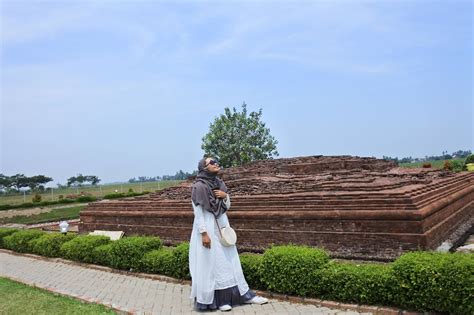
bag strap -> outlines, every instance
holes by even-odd
[[[219,233],[222,239],[222,234],[221,229],[218,222],[217,218],[214,214],[214,216],[218,229]]]

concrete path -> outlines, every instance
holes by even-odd
[[[135,314],[207,314],[193,311],[192,303],[189,298],[190,292],[190,286],[120,274],[57,261],[41,259],[11,254],[0,250],[0,276],[25,283],[56,292],[94,302],[111,306],[116,309]],[[353,311],[334,310],[329,308],[306,304],[300,304],[271,300],[267,305],[247,305],[234,307],[230,314],[360,314]]]

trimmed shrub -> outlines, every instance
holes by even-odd
[[[30,244],[31,240],[38,238],[46,234],[44,231],[29,229],[25,230],[21,230],[3,238],[4,246],[7,248],[17,252],[32,253],[32,248]]]
[[[106,236],[90,235],[81,235],[63,244],[60,249],[61,258],[62,257],[76,261],[89,263],[93,263],[93,249],[101,245],[110,243],[110,238]]]
[[[173,248],[174,263],[175,267],[172,276],[176,278],[183,279],[190,279],[189,262],[189,242],[184,242]]]
[[[302,246],[296,246],[289,245],[285,246],[275,246],[265,251],[263,255],[262,268],[262,282],[268,289],[279,293],[294,294],[305,296],[314,290],[315,285],[314,280],[314,275],[317,270],[325,266],[329,262],[329,257],[326,251],[319,249]]]
[[[31,246],[33,253],[44,256],[51,257],[60,257],[60,249],[63,244],[68,241],[72,240],[77,235],[73,234],[64,234],[55,232],[53,233],[49,233],[42,236],[38,238],[31,240],[29,245]]]
[[[5,248],[4,241],[4,237],[8,236],[14,233],[19,231],[18,229],[12,228],[0,228],[0,248]]]
[[[72,199],[67,199],[67,198],[65,199],[61,199],[57,201],[57,203],[62,204],[68,204],[73,203],[76,201]]]
[[[138,270],[140,266],[140,261],[144,254],[152,250],[159,249],[162,247],[162,243],[159,237],[145,236],[129,236],[131,237],[126,237],[113,242],[110,251],[110,259],[111,267],[122,269],[129,269]]]
[[[266,289],[261,279],[261,274],[263,257],[262,255],[247,253],[245,253],[240,255],[241,264],[245,278],[251,288],[256,289]]]
[[[145,254],[141,260],[140,264],[143,271],[150,273],[160,274],[162,275],[171,276],[174,274],[175,266],[175,259],[172,248],[163,248],[151,251]]]
[[[127,196],[123,193],[111,193],[113,194],[108,194],[104,195],[103,199],[110,199],[123,198]]]
[[[32,202],[34,203],[38,203],[41,202],[42,198],[42,196],[40,194],[36,193],[32,198]]]
[[[4,204],[0,205],[0,210],[5,210],[13,208],[16,208],[12,205],[8,204]]]
[[[83,196],[79,196],[76,200],[78,202],[92,202],[97,200],[98,199],[94,196],[90,195],[81,195]]]
[[[110,262],[112,243],[108,243],[110,244],[101,245],[93,249],[92,256],[92,262],[96,264],[107,266],[110,266]]]
[[[398,306],[409,308],[422,311],[432,310],[454,314],[474,314],[474,304],[472,298],[474,295],[474,254],[448,253],[422,252],[416,252],[403,255],[393,263],[393,268],[395,279],[397,283],[397,291],[395,295],[396,302]]]
[[[395,284],[392,270],[390,265],[370,264],[364,264],[342,263],[331,261],[325,268],[321,269],[316,273],[315,282],[317,286],[315,293],[319,297],[326,299],[362,304],[376,304],[389,305],[393,300],[393,288]]]

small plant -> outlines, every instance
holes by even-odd
[[[129,188],[128,193],[134,193],[134,190],[131,188]]]
[[[41,202],[42,198],[40,194],[38,193],[37,193],[32,197],[32,201],[33,203],[37,203]]]
[[[64,194],[63,196],[62,194],[58,196],[59,201],[60,200],[63,200],[64,198]]]
[[[444,161],[443,169],[445,170],[449,170],[449,171],[453,170],[453,167],[451,162],[447,160]]]
[[[456,172],[460,172],[463,171],[463,166],[464,166],[462,162],[458,160],[453,160],[452,162],[451,160],[452,170],[452,171]]]
[[[425,168],[431,168],[432,167],[431,163],[423,163],[422,167]]]

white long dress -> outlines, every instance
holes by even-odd
[[[192,281],[191,298],[197,298],[197,302],[203,304],[212,304],[214,297],[214,291],[229,288],[237,285],[241,295],[243,295],[250,289],[244,277],[239,257],[236,246],[224,247],[220,242],[219,237],[219,233],[214,216],[211,212],[203,209],[201,205],[196,206],[193,202],[194,220],[190,243],[189,258],[189,264]],[[202,234],[205,230],[211,239],[211,249],[205,248],[202,244]],[[229,225],[227,214],[225,213],[219,217],[218,221],[221,228]],[[230,209],[230,198],[227,194],[226,204],[228,209]]]

